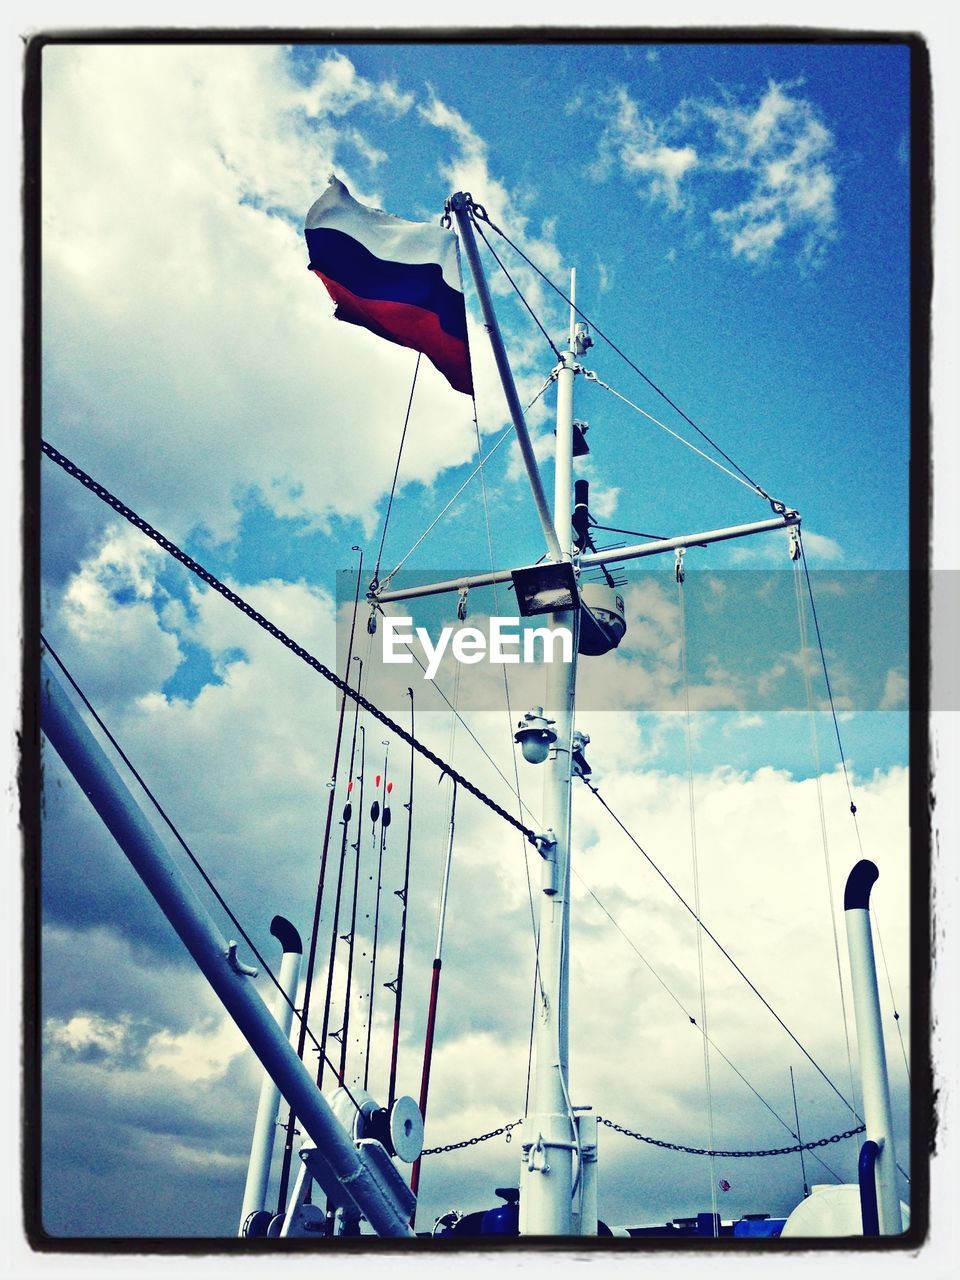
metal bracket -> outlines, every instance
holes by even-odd
[[[585,757],[585,748],[590,742],[590,735],[575,729],[573,736],[572,745],[572,763],[574,776],[586,779],[592,776],[592,771]]]
[[[227,945],[227,949],[225,953],[226,959],[233,970],[240,975],[254,977],[258,976],[258,968],[246,965],[238,959],[237,954],[238,943],[234,940],[230,940]]]
[[[555,853],[557,841],[555,834],[550,828],[545,831],[534,835],[534,842],[540,855],[546,859],[552,860]]]
[[[539,1172],[546,1174],[550,1172],[550,1167],[546,1160],[544,1148],[546,1144],[539,1134],[536,1143],[526,1143],[523,1148],[528,1172]],[[541,1163],[537,1163],[538,1154],[541,1158]]]

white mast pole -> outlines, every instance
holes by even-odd
[[[539,921],[539,979],[534,1037],[535,1062],[529,1106],[525,1120],[520,1182],[520,1234],[538,1236],[572,1235],[573,1152],[576,1148],[576,1130],[568,1093],[568,994],[566,954],[568,938],[570,815],[573,722],[577,663],[578,610],[567,610],[550,614],[550,628],[567,627],[574,635],[572,662],[554,662],[547,666],[546,713],[554,719],[557,738],[548,760],[544,788],[543,821],[554,842],[543,849]],[[570,339],[558,372],[554,517],[554,527],[564,561],[572,560],[572,476],[575,313],[571,307]]]
[[[279,1088],[269,1073],[264,1072],[252,1141],[238,1234],[243,1237],[245,1225],[251,1214],[266,1209],[266,1200],[281,1097]],[[282,944],[282,957],[278,979],[279,989],[274,1015],[283,1034],[289,1039],[294,1011],[294,1005],[302,955],[302,943],[296,928],[282,916],[275,916],[270,931]]]

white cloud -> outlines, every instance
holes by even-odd
[[[291,99],[300,105],[308,116],[319,117],[326,115],[342,116],[347,114],[358,105],[370,103],[398,115],[406,113],[413,106],[414,94],[401,92],[394,81],[389,80],[374,84],[362,77],[344,54],[333,52],[320,62],[313,81],[298,92],[294,90],[290,95]]]
[[[781,85],[772,81],[754,109],[732,101],[703,107],[715,127],[720,149],[715,161],[718,169],[746,174],[752,186],[748,197],[729,208],[716,208],[711,215],[723,235],[729,240],[732,254],[756,262],[766,260],[788,232],[803,232],[802,257],[815,262],[825,246],[835,236],[836,216],[835,202],[836,179],[829,165],[834,140],[809,101],[789,94],[792,85]]]
[[[209,1021],[182,1033],[173,1033],[165,1029],[158,1031],[152,1036],[145,1049],[145,1064],[148,1070],[170,1071],[188,1082],[216,1080],[223,1077],[233,1060],[248,1049],[246,1041],[232,1020],[225,1018],[217,1021]]]
[[[597,110],[606,110],[606,124],[592,172],[599,180],[607,177],[616,162],[625,176],[639,179],[641,191],[651,200],[661,199],[671,211],[691,211],[711,202],[710,219],[735,256],[756,263],[767,262],[788,239],[800,242],[799,258],[816,264],[836,232],[836,178],[832,165],[834,140],[812,103],[796,94],[799,83],[784,84],[771,81],[757,102],[724,91],[720,101],[685,99],[671,112],[655,120],[622,86]]]
[[[554,239],[554,225],[545,219],[538,231],[532,228],[525,209],[531,202],[533,194],[513,190],[491,167],[488,145],[464,116],[432,92],[429,102],[419,108],[422,118],[435,128],[448,132],[456,145],[456,150],[439,168],[449,190],[469,192],[482,203],[492,221],[502,228],[547,277],[561,281],[566,271]],[[506,255],[510,271],[531,308],[549,328],[564,332],[565,316],[552,291],[548,291],[536,273],[528,267],[489,229],[484,229],[500,256]],[[512,286],[496,272],[490,272],[491,289],[505,297],[512,294]],[[544,346],[543,337],[533,330],[528,353],[542,361]],[[525,364],[521,353],[519,368]]]
[[[689,144],[674,146],[669,140],[673,133],[671,122],[655,122],[651,117],[641,115],[640,108],[624,87],[615,90],[611,103],[613,111],[601,142],[598,158],[593,170],[595,176],[604,177],[617,160],[625,173],[643,176],[643,189],[651,200],[662,198],[671,209],[678,210],[685,204],[680,185],[684,177],[698,166],[700,159],[696,148]]]
[[[336,513],[373,522],[375,502],[389,484],[396,431],[409,390],[415,355],[331,318],[332,306],[323,288],[306,270],[306,252],[297,223],[334,167],[361,199],[383,203],[350,164],[357,151],[378,165],[384,150],[365,129],[363,110],[405,111],[411,103],[393,85],[365,81],[342,54],[319,60],[313,80],[304,86],[289,69],[283,50],[262,46],[74,46],[51,46],[44,51],[44,251],[45,432],[49,439],[176,540],[201,521],[215,538],[228,538],[237,526],[236,496],[255,486],[275,512],[324,524]],[[453,393],[428,362],[424,361],[402,478],[430,481],[446,467],[471,456],[470,399]]]
[[[46,1025],[47,1035],[53,1043],[75,1053],[93,1049],[107,1055],[115,1053],[123,1044],[127,1029],[123,1022],[114,1022],[94,1014],[77,1013],[67,1020],[48,1019]]]
[[[844,554],[841,546],[833,539],[827,536],[806,530],[803,535],[804,550],[808,557],[818,562],[835,563],[843,558]]]
[[[183,657],[175,635],[158,630],[155,609],[155,577],[167,555],[130,525],[112,525],[107,528],[100,551],[84,560],[66,585],[60,614],[51,609],[46,621],[55,650],[62,650],[61,635],[68,640],[67,653],[79,652],[75,673],[88,694],[102,705],[135,697],[160,685],[173,674]]]
[[[903,672],[892,668],[886,675],[884,689],[880,704],[880,710],[887,710],[904,709],[908,706],[909,682]]]
[[[685,174],[697,165],[697,152],[692,147],[672,148],[662,144],[652,146],[646,150],[626,146],[621,154],[621,161],[626,170],[651,175],[648,190],[652,198],[662,194],[671,208],[679,208],[681,204],[679,185]]]
[[[753,538],[740,542],[729,550],[730,562],[739,567],[761,566],[767,564],[781,565],[787,562],[790,544],[790,530],[782,534],[776,533],[769,537]],[[805,557],[813,564],[835,564],[845,558],[842,546],[829,536],[804,529],[802,534]]]

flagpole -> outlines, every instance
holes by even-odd
[[[533,494],[534,500],[546,541],[548,558],[554,561],[562,560],[561,543],[568,539],[565,532],[558,538],[531,441],[517,393],[501,333],[479,257],[470,214],[474,202],[467,193],[459,192],[449,198],[446,208],[455,217],[470,266],[489,338]]]

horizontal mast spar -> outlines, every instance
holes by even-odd
[[[774,519],[680,536],[582,555],[578,563],[582,570],[610,563],[641,558],[686,548],[799,526],[801,518],[797,512],[789,511]],[[513,570],[507,569],[450,579],[436,583],[367,593],[369,598],[379,604],[446,593],[507,582],[511,580]]]

